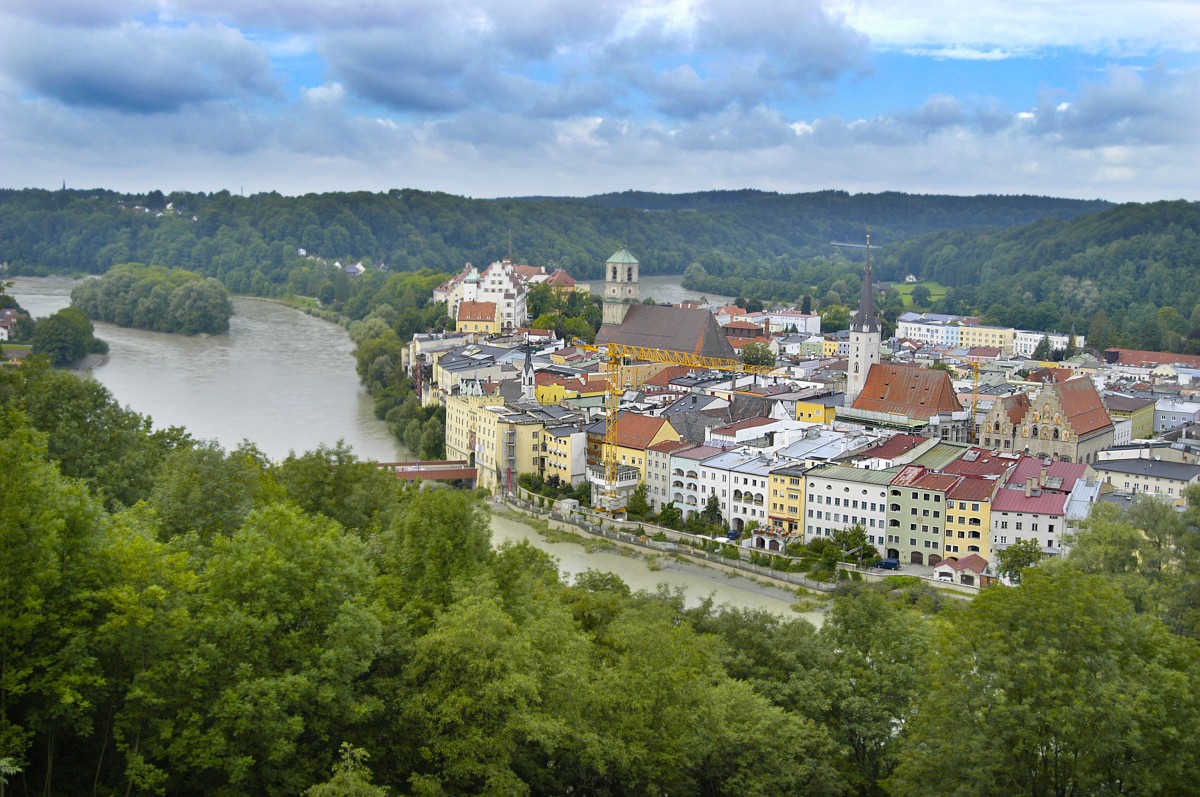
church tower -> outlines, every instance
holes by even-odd
[[[621,248],[608,259],[605,266],[605,287],[602,320],[604,324],[620,325],[623,321],[630,305],[638,303],[640,299],[640,293],[638,272],[639,264],[636,258],[625,248]]]
[[[847,378],[844,405],[849,408],[862,391],[872,364],[880,363],[881,341],[881,329],[874,305],[874,290],[872,280],[870,253],[870,239],[868,234],[867,245],[867,259],[859,306],[857,311],[850,324],[850,353],[847,365]]]
[[[536,401],[536,376],[532,361],[532,347],[527,341],[525,351],[525,358],[521,376],[521,391],[520,402],[532,402]]]

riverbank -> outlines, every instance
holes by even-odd
[[[585,569],[597,569],[615,573],[633,588],[655,589],[661,582],[671,586],[683,584],[689,591],[689,603],[693,606],[709,594],[717,604],[728,604],[741,608],[762,608],[786,616],[800,616],[819,626],[827,607],[828,596],[817,594],[757,575],[751,575],[716,561],[699,562],[682,551],[656,550],[642,545],[588,533],[575,525],[527,511],[493,498],[487,503],[494,520],[507,524],[516,522],[538,538],[531,543],[560,559],[560,565],[570,576]],[[510,530],[504,528],[503,538],[513,539]]]

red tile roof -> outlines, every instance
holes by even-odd
[[[884,459],[892,459],[912,450],[930,439],[922,436],[912,435],[897,435],[888,439],[878,446],[862,453],[866,456]]]
[[[970,476],[999,476],[1003,474],[1018,461],[1018,457],[1011,455],[1004,455],[974,446],[957,459],[942,468],[944,472]]]
[[[1056,392],[1068,422],[1076,434],[1081,436],[1112,425],[1111,419],[1102,401],[1091,380],[1085,376],[1055,385],[1049,385],[1045,388]]]
[[[545,282],[552,287],[575,287],[576,281],[564,270],[560,269],[556,269]]]
[[[964,410],[956,396],[947,373],[943,371],[893,363],[878,363],[871,366],[863,390],[853,403],[854,409],[899,415],[917,419],[926,419],[940,413],[959,412]]]
[[[972,553],[957,560],[944,560],[935,567],[947,566],[957,571],[968,570],[980,574],[986,570],[987,564],[987,560],[977,554]]]
[[[643,383],[648,386],[659,387],[666,387],[670,385],[671,380],[685,376],[692,370],[687,366],[669,366]]]
[[[646,449],[668,420],[664,418],[646,416],[630,412],[620,416],[618,420],[618,446],[636,449]]]
[[[1086,463],[1073,463],[1058,461],[1051,461],[1047,464],[1037,457],[1021,456],[1008,479],[1007,484],[1016,487],[1023,487],[1028,478],[1038,478],[1040,483],[1041,467],[1046,466],[1046,484],[1039,484],[1044,489],[1069,493],[1078,480],[1085,477],[1088,467]]]
[[[1004,487],[998,490],[992,500],[991,512],[1003,511],[1058,515],[1063,515],[1070,494],[1048,490],[1042,490],[1039,494],[1027,497],[1023,488]]]
[[[1163,364],[1181,364],[1191,367],[1200,367],[1200,356],[1118,348],[1112,348],[1105,351],[1105,360],[1110,362],[1115,355],[1117,365],[1151,367]]]
[[[1027,381],[1047,383],[1058,383],[1065,382],[1071,379],[1074,375],[1070,369],[1053,367],[1054,368],[1042,368],[1034,371],[1029,374]]]
[[[947,499],[959,501],[984,502],[990,501],[991,497],[996,489],[999,482],[997,479],[991,479],[974,476],[964,476],[946,492]]]
[[[464,301],[459,304],[457,321],[487,321],[492,322],[496,320],[496,302],[484,302]]]

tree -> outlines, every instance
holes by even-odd
[[[1032,359],[1045,361],[1049,359],[1052,353],[1051,344],[1048,335],[1044,335],[1035,348],[1032,354]]]
[[[1171,636],[1156,619],[1136,616],[1118,589],[1101,577],[1080,574],[1066,568],[1039,568],[1026,573],[1021,589],[986,589],[952,619],[939,625],[922,667],[923,679],[939,686],[926,692],[920,708],[903,729],[901,757],[895,775],[885,786],[898,797],[925,795],[951,759],[957,762],[951,794],[1005,795],[1010,794],[1172,794],[1200,768],[1200,748],[1178,740],[1200,737],[1200,703],[1193,686],[1200,674],[1200,653],[1194,641]]]
[[[32,340],[32,353],[46,356],[54,366],[65,366],[83,359],[88,353],[102,353],[107,351],[107,345],[94,337],[94,328],[85,314],[76,308],[68,307],[38,322]]]
[[[673,501],[664,505],[658,514],[658,523],[668,528],[678,530],[682,529],[683,519],[682,511],[674,505]]]
[[[648,487],[645,482],[639,482],[627,500],[626,509],[629,518],[635,520],[641,520],[650,516],[652,511],[649,503],[647,499]]]
[[[805,314],[812,314],[812,298],[810,294],[807,293],[803,295],[801,302],[801,312]]]
[[[912,304],[917,307],[924,308],[928,307],[932,297],[932,293],[929,287],[923,284],[917,284],[912,289],[911,294]]]
[[[759,366],[774,366],[776,362],[776,357],[774,353],[766,343],[752,342],[743,347],[742,352],[742,360],[746,365]]]
[[[822,308],[821,312],[822,324],[822,330],[826,332],[834,332],[847,329],[849,328],[851,317],[849,310],[845,305],[837,304]]]
[[[996,551],[997,567],[997,574],[1015,584],[1020,584],[1025,571],[1037,565],[1044,555],[1041,544],[1037,538],[1029,538],[1014,542],[1005,547]]]
[[[387,797],[388,789],[371,784],[371,772],[366,762],[370,759],[367,752],[344,742],[341,747],[340,760],[333,766],[333,775],[329,781],[310,787],[303,793],[305,797]]]
[[[723,526],[723,519],[720,502],[715,494],[711,494],[707,500],[704,508],[701,512],[701,515],[707,524],[711,526]]]

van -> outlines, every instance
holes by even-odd
[[[886,558],[881,560],[877,566],[881,569],[894,570],[900,570],[900,563],[898,559],[894,558]]]

